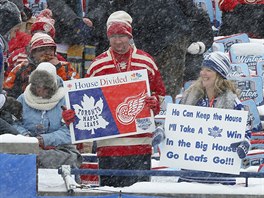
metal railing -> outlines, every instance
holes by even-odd
[[[69,174],[78,175],[102,175],[109,176],[113,175],[118,176],[168,176],[173,177],[171,176],[186,177],[193,177],[214,178],[218,179],[223,178],[245,178],[245,186],[248,187],[248,179],[251,178],[264,178],[264,171],[263,173],[255,172],[242,172],[241,171],[239,175],[229,174],[220,173],[206,172],[197,171],[183,170],[124,170],[102,169],[75,169],[77,168],[71,169],[69,166],[65,165],[67,166],[67,170]],[[64,170],[63,166],[57,170],[59,174],[63,174]]]

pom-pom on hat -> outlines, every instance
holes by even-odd
[[[225,53],[218,51],[208,54],[205,58],[202,64],[203,67],[207,67],[215,71],[221,75],[224,79],[226,79],[230,69],[230,61],[228,57]]]
[[[32,34],[37,31],[41,31],[45,32],[51,36],[53,39],[55,36],[55,26],[54,28],[55,21],[52,17],[52,11],[49,9],[44,9],[37,17],[35,22],[32,24],[31,29],[31,34]]]
[[[42,33],[38,32],[39,33],[35,33],[32,38],[30,42],[30,52],[35,49],[41,47],[55,47],[56,50],[56,44],[52,38],[47,34],[46,33]]]
[[[107,36],[110,37],[115,34],[122,34],[126,35],[130,38],[132,38],[133,37],[132,33],[132,29],[131,22],[132,24],[132,19],[130,15],[124,11],[116,11],[110,15],[107,21]]]

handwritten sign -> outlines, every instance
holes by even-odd
[[[74,109],[76,116],[75,121],[70,125],[71,137],[73,143],[89,142],[90,141],[131,135],[144,133],[154,131],[154,116],[150,109],[146,107],[144,100],[146,96],[150,94],[147,71],[145,70],[138,70],[136,71],[126,72],[115,74],[75,80],[65,81],[64,85],[68,90],[66,97],[66,104],[68,109]]]
[[[168,104],[168,105],[165,121],[165,129],[166,137],[161,148],[161,165],[173,168],[183,168],[185,169],[224,173],[239,174],[241,162],[235,150],[230,147],[230,144],[244,139],[248,111],[242,111],[211,108],[199,107],[186,105],[174,104]]]

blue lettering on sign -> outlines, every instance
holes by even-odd
[[[186,117],[193,117],[193,112],[189,112],[186,110],[183,111],[183,116]]]
[[[170,124],[169,127],[169,131],[172,131],[170,130],[175,131],[176,131],[177,125],[178,124]]]
[[[241,122],[242,120],[242,118],[240,117],[233,116],[229,115],[225,115],[225,121],[234,122]]]
[[[179,155],[174,153],[171,151],[170,150],[167,154],[167,157],[170,159],[174,158],[172,159],[178,159],[179,157]]]
[[[243,136],[236,131],[227,131],[227,137],[230,138],[241,139],[242,137]]]
[[[202,154],[203,155],[197,156],[189,155],[189,157],[187,153],[185,153],[184,156],[184,160],[192,161],[201,162],[207,162],[208,161],[207,157]]]
[[[110,85],[114,85],[128,82],[127,76],[123,77],[117,77],[107,78],[107,77],[103,79],[100,79],[100,85],[103,86]]]
[[[178,141],[178,146],[181,147],[190,147],[191,145],[191,143],[189,142],[184,141],[184,139],[182,139]]]
[[[195,146],[195,148],[199,149],[203,149],[201,150],[206,151],[208,147],[208,144],[203,143],[203,141],[196,141]]]
[[[98,82],[96,81],[94,82],[84,82],[86,83],[76,82],[75,85],[75,89],[84,89],[92,87],[97,87],[98,86]]]
[[[210,117],[210,114],[206,114],[198,111],[196,114],[196,118],[197,118],[205,119],[207,122]]]
[[[229,165],[233,165],[234,161],[234,158],[228,158],[230,157],[225,158],[221,158],[217,156],[213,158],[213,162],[216,164]]]
[[[212,146],[212,150],[219,151],[232,152],[236,152],[236,148],[232,148],[229,146],[224,146],[220,145],[217,143],[213,143]]]
[[[180,112],[176,109],[172,109],[172,114],[170,115],[174,115],[179,116],[180,114]]]
[[[190,127],[190,125],[187,126],[187,127],[183,125],[180,125],[180,132],[190,133],[194,133],[195,131],[195,129]]]

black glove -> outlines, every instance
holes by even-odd
[[[245,141],[241,141],[234,143],[230,144],[231,149],[232,148],[236,148],[237,153],[240,159],[244,159],[246,156],[249,150],[250,146],[250,142],[247,140],[243,140]]]

